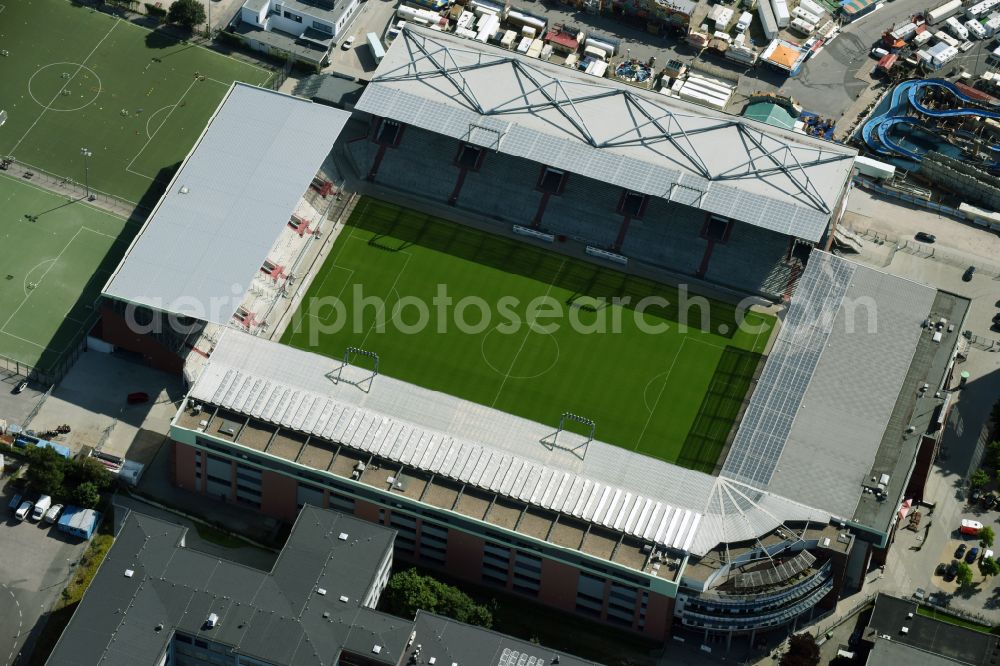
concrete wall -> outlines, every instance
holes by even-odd
[[[642,219],[631,220],[621,251],[626,256],[684,275],[696,276],[733,289],[779,298],[786,291],[792,272],[784,261],[790,237],[736,221],[727,243],[715,243],[706,263],[707,240],[701,237],[706,212],[651,196]],[[479,169],[466,172],[454,207],[503,224],[532,225],[544,197],[536,187],[544,165],[488,150]],[[385,148],[374,179],[378,184],[439,203],[447,203],[455,192],[461,169],[454,164],[460,141],[412,127],[406,127],[398,146]],[[550,233],[563,234],[601,248],[613,247],[624,219],[617,209],[623,193],[620,187],[569,172],[563,192],[548,196],[539,226]],[[368,176],[380,147],[367,139],[342,143],[361,178]],[[707,265],[704,276],[698,270]]]
[[[931,152],[923,159],[920,166],[920,174],[932,182],[960,196],[963,201],[983,206],[992,210],[1000,210],[1000,179],[963,162],[940,154]]]

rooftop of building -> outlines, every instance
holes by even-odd
[[[965,664],[973,666],[984,666],[1000,661],[1000,638],[990,634],[979,632],[918,614],[918,605],[915,601],[901,599],[880,593],[876,598],[871,617],[863,636],[864,640],[874,644],[868,663],[873,664],[904,663],[919,666],[936,666],[940,664]],[[888,660],[878,661],[884,655]]]
[[[218,324],[228,325],[264,264],[350,115],[346,112],[262,88],[236,83],[228,92],[104,288],[104,294],[118,300]]]
[[[964,299],[815,250],[793,296],[791,305],[723,467],[723,474],[803,503],[817,503],[837,517],[884,532],[898,504],[921,433],[929,431],[930,417],[941,403],[933,394],[943,385],[968,303]],[[950,322],[936,343],[925,321],[943,316]],[[876,487],[884,473],[890,477],[879,495],[864,490]],[[925,382],[934,388],[925,394],[919,390]]]
[[[821,239],[848,183],[856,153],[853,149],[628,86],[451,35],[408,25],[393,43],[355,108],[481,146],[756,225],[774,231],[814,241]]]
[[[232,647],[236,653],[283,666],[334,665],[343,650],[366,656],[372,663],[398,664],[412,629],[412,622],[362,607],[363,597],[375,581],[379,565],[391,553],[394,531],[369,522],[307,505],[303,508],[285,546],[270,572],[264,572],[184,547],[185,527],[137,513],[128,514],[110,551],[49,658],[49,666],[96,664],[129,666],[155,663],[176,632]],[[211,627],[206,619],[214,612],[218,621]]]
[[[520,640],[494,631],[461,623],[442,616],[419,610],[414,623],[414,635],[411,646],[405,651],[408,657],[420,656],[411,663],[435,663],[444,666],[493,666],[526,665],[545,666],[557,664],[561,666],[598,666],[595,662],[588,661],[546,648],[538,644]]]
[[[792,552],[815,546],[829,552],[847,554],[854,539],[846,529],[830,523],[787,523],[752,541],[723,544],[701,557],[689,561],[683,572],[685,581],[693,581],[695,587],[712,579],[712,587],[725,586],[726,581],[731,581],[742,574],[758,571],[769,571],[778,569],[782,559],[776,555],[786,547]],[[782,578],[774,583],[779,586],[786,581]],[[735,585],[730,585],[730,591],[735,591]],[[720,573],[724,574],[720,580],[716,575]]]
[[[674,577],[674,557],[663,550],[705,552],[720,542],[752,539],[791,519],[828,520],[822,512],[738,483],[687,469],[594,440],[583,455],[541,444],[553,428],[380,374],[363,388],[335,378],[342,362],[232,331],[224,333],[174,421],[174,426],[205,433],[234,444],[390,492],[638,570]]]
[[[300,12],[317,18],[326,19],[335,23],[345,8],[351,4],[352,0],[280,0],[283,9],[287,9]],[[279,0],[274,0],[275,3]]]

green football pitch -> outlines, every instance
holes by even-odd
[[[555,427],[565,411],[596,422],[595,438],[694,469],[712,472],[745,398],[774,325],[774,317],[747,312],[744,326],[738,326],[735,306],[682,293],[673,288],[579,260],[575,260],[517,240],[491,235],[369,198],[361,199],[283,336],[284,343],[340,359],[351,346],[379,355],[379,372]]]
[[[7,176],[0,176],[0,210],[3,257],[0,273],[0,356],[50,372],[64,359],[71,346],[80,340],[97,317],[93,306],[105,282],[123,255],[138,227],[80,201],[69,200]]]
[[[63,0],[8,0],[0,6],[0,82],[0,109],[8,115],[0,130],[0,155],[13,155],[19,162],[83,183],[87,177],[81,148],[90,149],[89,182],[94,189],[138,203],[154,182],[165,184],[194,143],[233,80],[262,85],[272,77],[268,71],[192,44],[179,42],[162,34]]]

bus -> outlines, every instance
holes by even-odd
[[[376,64],[380,64],[385,55],[385,51],[379,37],[376,33],[367,33],[366,37],[368,46]]]

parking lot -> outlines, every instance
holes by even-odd
[[[15,520],[13,510],[6,509],[12,495],[5,493],[3,501],[3,521],[0,525],[0,541],[3,545],[3,556],[0,560],[0,666],[10,666],[18,662],[18,655],[23,651],[27,654],[42,625],[39,619],[44,617],[68,581],[70,574],[88,544],[61,532],[51,525]]]

